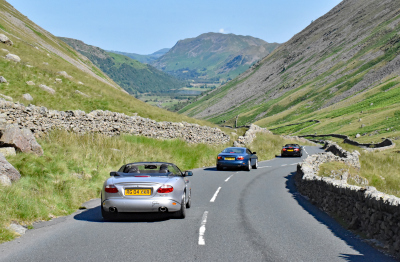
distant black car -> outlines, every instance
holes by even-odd
[[[283,148],[282,147],[281,154],[282,157],[287,156],[296,156],[301,157],[302,155],[302,147],[300,145],[296,144],[286,144]]]

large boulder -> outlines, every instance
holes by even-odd
[[[25,128],[21,129],[16,125],[7,125],[4,131],[2,131],[2,135],[0,139],[0,143],[3,147],[6,146],[10,146],[16,148],[17,151],[29,153],[34,153],[39,156],[43,155],[43,150],[41,146],[37,142],[33,134],[30,130]]]
[[[0,42],[1,42],[7,45],[12,46],[13,44],[13,43],[8,37],[3,34],[0,34]]]
[[[16,55],[12,54],[7,54],[5,58],[12,61],[19,62],[21,61],[20,57]]]
[[[3,154],[0,153],[0,175],[1,179],[0,180],[3,185],[9,185],[9,182],[7,181],[16,181],[20,179],[21,178],[21,174],[7,161],[3,155]]]

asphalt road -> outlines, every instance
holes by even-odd
[[[293,176],[300,158],[284,158],[278,157],[272,160],[260,162],[259,169],[248,172],[232,170],[218,171],[214,168],[196,169],[192,178],[192,206],[183,220],[151,214],[128,216],[117,222],[105,222],[100,215],[100,200],[96,199],[85,203],[88,209],[78,211],[73,215],[35,224],[34,228],[18,239],[0,245],[0,261],[181,261],[394,261],[387,256],[369,246],[310,203],[296,191],[293,180]],[[303,154],[303,158],[310,154],[323,151],[317,147],[305,147],[307,154]]]

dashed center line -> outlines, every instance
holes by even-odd
[[[219,187],[210,201],[210,202],[214,202],[221,188],[222,187]]]
[[[199,234],[198,245],[205,245],[205,241],[204,236],[206,228],[206,226],[208,211],[205,211],[203,215],[201,225],[199,230]]]
[[[258,169],[270,167],[272,166],[264,166],[262,167],[258,167]]]
[[[287,166],[287,164],[282,164],[284,165],[280,165],[283,166]]]
[[[292,165],[297,165],[299,163],[295,163],[293,164],[289,164]]]
[[[233,175],[232,173],[232,175],[228,177],[225,181],[226,183]]]

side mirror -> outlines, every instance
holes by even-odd
[[[253,152],[253,154],[256,154],[256,152]]]
[[[184,176],[193,176],[193,172],[191,171],[185,171],[184,174]]]
[[[110,174],[110,176],[116,176],[117,174],[117,172],[115,171],[111,171]]]

